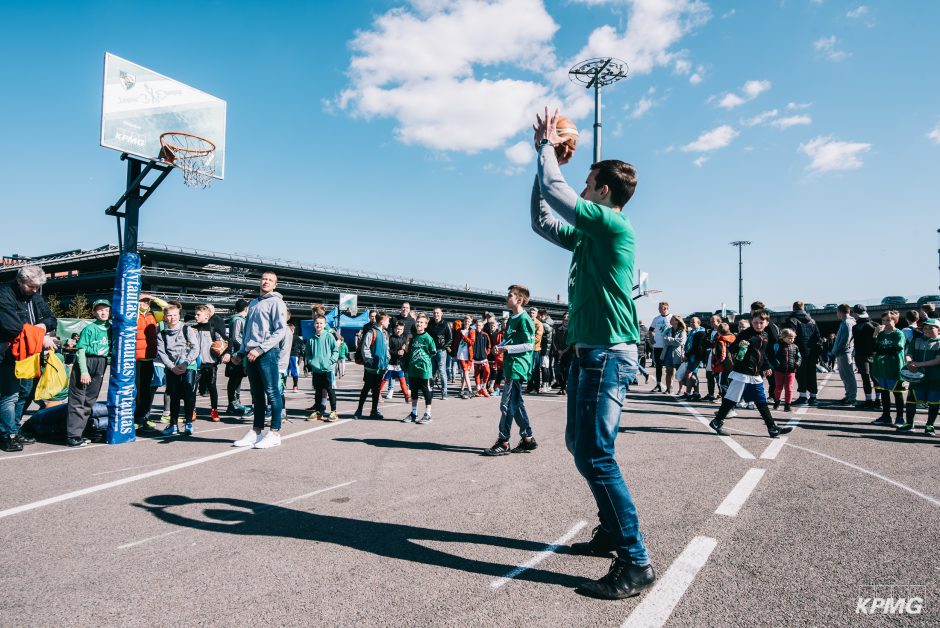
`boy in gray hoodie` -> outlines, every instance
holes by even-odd
[[[845,395],[839,403],[843,405],[854,405],[857,397],[857,385],[853,360],[853,337],[852,330],[856,321],[851,315],[851,307],[847,304],[840,304],[837,309],[837,317],[841,322],[834,342],[833,351],[838,368],[839,374],[845,389]]]
[[[179,434],[178,422],[181,399],[184,406],[184,419],[185,423],[182,433],[190,436],[193,432],[192,421],[196,402],[197,362],[200,351],[198,333],[192,328],[183,324],[180,319],[180,304],[171,302],[164,310],[164,329],[158,333],[156,359],[165,367],[166,377],[165,393],[169,399],[169,407],[170,425],[161,433],[166,436]]]

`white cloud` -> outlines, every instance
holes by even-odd
[[[674,70],[676,74],[684,75],[688,75],[691,71],[692,64],[686,59],[680,58],[675,61]]]
[[[768,91],[772,85],[770,81],[764,80],[749,80],[742,86],[741,95],[733,93],[727,93],[718,101],[718,106],[727,109],[732,109],[754,99],[762,93]]]
[[[391,119],[395,125],[395,136],[402,142],[444,151],[474,152],[491,149],[505,149],[530,128],[533,113],[545,105],[560,106],[566,116],[576,120],[592,114],[593,102],[589,91],[568,81],[567,69],[581,59],[611,55],[628,61],[631,75],[648,73],[658,67],[673,67],[681,72],[691,71],[687,50],[673,50],[683,37],[712,17],[709,8],[702,0],[576,0],[585,5],[609,5],[615,14],[621,8],[627,11],[626,27],[620,30],[608,25],[593,30],[582,50],[568,61],[558,61],[553,42],[558,27],[541,0],[411,0],[403,6],[378,15],[367,28],[358,31],[350,43],[352,51],[346,88],[324,106],[341,110],[354,117]]]
[[[779,111],[777,108],[772,110],[769,110],[747,119],[741,121],[741,125],[748,127],[756,126],[764,123],[778,115]]]
[[[699,157],[695,159],[692,163],[697,167],[701,167],[704,163],[708,161],[709,158],[705,156],[699,156]]]
[[[812,123],[811,117],[806,115],[797,115],[788,117],[780,118],[771,122],[770,124],[775,127],[780,129],[784,129],[800,125],[808,125]]]
[[[651,109],[660,103],[654,98],[655,88],[650,88],[645,96],[642,97],[635,105],[631,107],[628,105],[624,108],[631,110],[630,117],[634,119],[638,119],[642,117]]]
[[[845,15],[849,18],[856,19],[861,18],[867,16],[870,12],[869,8],[865,5],[861,5],[855,9],[848,11]]]
[[[935,143],[940,144],[940,122],[938,122],[936,126],[929,132],[928,131],[927,137],[935,142]]]
[[[689,77],[689,83],[693,85],[696,85],[702,82],[703,79],[701,75],[697,72],[696,72]]]
[[[721,19],[726,19],[736,14],[736,10],[733,7],[732,9],[721,15]]]
[[[508,160],[512,163],[518,165],[525,165],[531,162],[535,154],[534,147],[531,142],[521,141],[506,148],[504,152]]]
[[[812,103],[803,103],[789,102],[786,107],[787,110],[799,110],[806,109],[812,106]]]
[[[847,142],[836,140],[830,136],[819,136],[808,142],[800,145],[799,150],[809,157],[811,162],[806,169],[812,173],[819,173],[857,169],[862,167],[861,155],[871,150],[871,144],[854,142]]]
[[[733,139],[740,134],[729,125],[723,125],[711,130],[703,133],[694,141],[681,147],[682,152],[708,152],[722,148],[730,144]]]
[[[840,40],[834,35],[827,38],[821,38],[815,41],[813,45],[815,50],[831,61],[838,62],[849,58],[851,54],[836,48]]]

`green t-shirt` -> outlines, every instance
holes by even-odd
[[[411,338],[410,343],[408,357],[408,373],[410,377],[422,379],[431,379],[433,368],[433,357],[436,353],[436,346],[434,341],[430,334],[426,333],[416,334]]]
[[[344,342],[339,345],[339,353],[338,360],[347,360],[349,353],[349,349],[345,342]]]
[[[564,225],[558,234],[562,245],[573,252],[568,281],[569,323],[567,340],[569,344],[610,345],[621,343],[636,343],[640,340],[637,317],[632,295],[634,271],[635,233],[628,217],[605,206],[578,199],[576,206],[576,222],[574,226]]]
[[[502,345],[534,344],[535,326],[530,316],[524,311],[519,314],[509,318],[503,338]],[[518,353],[505,353],[503,357],[503,370],[505,379],[527,380],[532,370],[533,354],[532,349]]]
[[[919,363],[930,361],[940,356],[940,338],[934,339],[929,339],[921,335],[916,335],[908,348],[908,354],[912,360]],[[926,387],[930,390],[940,390],[940,364],[935,366],[923,367],[919,370],[925,373],[925,377],[921,381],[921,385]]]
[[[88,374],[86,356],[95,356],[108,358],[111,352],[110,337],[110,321],[95,321],[85,326],[79,336],[76,346],[77,351],[76,360],[81,374]]]
[[[877,378],[896,380],[900,379],[900,372],[905,363],[904,352],[905,339],[903,334],[898,328],[891,332],[883,331],[879,333],[875,339],[876,351],[872,368],[872,374]]]

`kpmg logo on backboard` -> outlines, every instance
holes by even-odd
[[[855,614],[860,615],[891,615],[895,616],[912,615],[919,615],[923,613],[926,595],[926,585],[867,585],[862,587],[862,590],[856,601]]]
[[[119,76],[121,83],[126,90],[132,89],[136,83],[136,75],[124,71],[120,71]]]

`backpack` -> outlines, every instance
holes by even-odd
[[[363,341],[368,331],[366,331],[357,339],[354,354],[353,353],[354,362],[359,365],[364,365],[361,351]],[[373,347],[375,346],[376,338],[375,332],[373,333],[373,337],[371,345]],[[374,331],[378,328],[373,327],[370,331]]]

